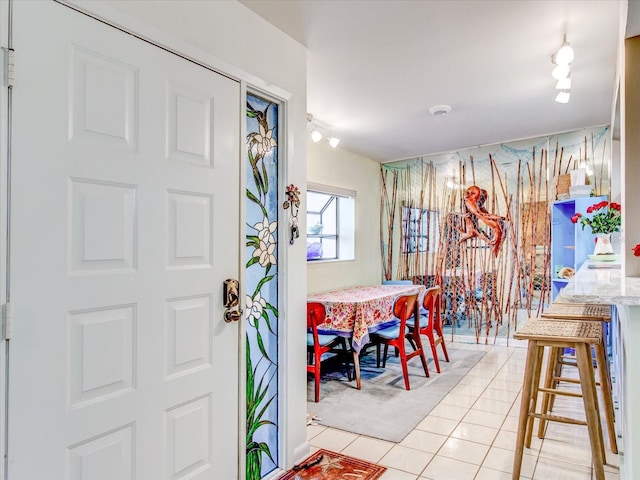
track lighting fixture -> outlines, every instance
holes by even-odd
[[[573,49],[566,38],[566,34],[563,35],[563,43],[557,52],[553,54],[551,58],[552,62],[555,66],[552,71],[553,78],[557,80],[556,89],[560,90],[555,99],[556,102],[565,104],[569,102],[571,85],[572,84],[570,74],[570,63],[574,60],[575,56]]]
[[[314,120],[313,115],[308,112],[307,117],[308,127],[312,141],[315,143],[319,142],[322,138],[326,138],[332,148],[336,148],[340,141],[340,139],[335,137],[330,134],[329,129],[324,126],[320,126],[318,121]]]

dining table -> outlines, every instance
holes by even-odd
[[[325,306],[326,314],[325,320],[317,325],[319,333],[335,334],[350,338],[352,347],[357,385],[357,389],[361,388],[359,361],[359,354],[362,349],[369,341],[369,334],[399,321],[393,316],[393,308],[396,298],[402,295],[420,294],[426,290],[424,285],[359,285],[309,295],[307,302],[320,302]]]

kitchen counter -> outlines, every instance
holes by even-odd
[[[609,304],[613,305],[611,321],[609,326],[612,364],[612,373],[614,400],[617,405],[615,414],[616,432],[619,438],[620,480],[640,480],[640,409],[640,370],[635,370],[640,368],[640,277],[623,277],[619,262],[604,263],[587,261],[560,292],[556,300],[564,302]]]
[[[586,261],[576,274],[561,291],[558,300],[567,302],[624,305],[633,305],[640,306],[640,277],[623,277],[621,271],[619,262],[598,262]],[[597,265],[598,268],[591,268]]]

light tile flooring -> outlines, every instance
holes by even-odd
[[[323,448],[388,467],[381,480],[494,480],[511,479],[520,402],[520,394],[526,355],[526,343],[510,340],[510,345],[479,345],[461,340],[448,344],[452,356],[456,349],[486,350],[486,355],[404,440],[398,444],[317,425],[307,426],[307,435],[312,451]],[[531,448],[524,451],[521,479],[547,479],[588,480],[594,477],[591,465],[591,454],[586,427],[550,422],[543,440],[534,435]],[[558,396],[554,410],[557,414],[584,418],[581,400]],[[605,431],[605,441],[607,452],[606,479],[620,479],[618,457],[610,452]]]

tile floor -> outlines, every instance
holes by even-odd
[[[317,425],[307,426],[307,434],[312,452],[324,448],[388,467],[381,480],[506,480],[511,478],[520,401],[520,393],[526,354],[526,343],[510,340],[510,345],[477,345],[461,339],[448,344],[451,355],[455,355],[455,349],[475,349],[487,351],[486,355],[404,440],[398,444]],[[591,455],[586,427],[551,422],[542,441],[534,435],[531,448],[524,450],[521,479],[545,479],[587,480],[594,478],[591,466]],[[581,399],[558,397],[554,411],[560,414],[584,418]],[[605,441],[607,452],[606,479],[620,479],[618,457],[610,452],[605,431]]]

